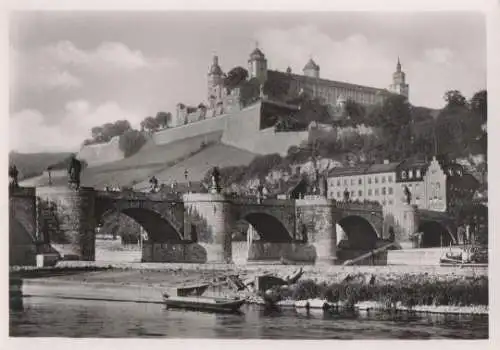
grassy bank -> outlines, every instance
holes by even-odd
[[[303,280],[287,290],[281,291],[283,297],[298,300],[321,298],[333,303],[341,303],[348,307],[352,307],[359,303],[369,301],[384,305],[388,308],[394,308],[398,305],[411,309],[417,306],[461,306],[488,305],[488,278],[484,276],[451,280],[421,280],[413,278],[403,278],[395,280],[390,283],[371,283],[355,282],[317,283],[311,280]]]

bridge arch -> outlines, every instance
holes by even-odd
[[[97,222],[104,220],[112,213],[120,213],[125,215],[132,219],[140,225],[147,232],[149,240],[155,243],[180,242],[182,237],[172,224],[159,213],[153,210],[145,208],[110,208],[97,217]]]
[[[428,248],[435,247],[448,246],[452,243],[456,243],[456,237],[452,233],[448,226],[436,220],[422,220],[419,226],[418,231],[423,233],[422,240],[422,248]]]
[[[272,215],[264,212],[251,212],[253,213],[248,213],[241,218],[246,221],[257,231],[262,241],[273,243],[277,243],[292,242],[292,236],[286,227],[279,219]]]
[[[347,237],[348,244],[350,249],[358,249],[362,250],[369,249],[375,249],[379,234],[373,225],[365,218],[361,216],[357,215],[350,215],[340,219],[337,223],[342,229],[345,233]]]

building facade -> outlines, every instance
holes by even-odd
[[[329,172],[328,183],[328,198],[340,201],[345,200],[345,193],[349,193],[349,200],[357,201],[376,201],[383,205],[394,205],[405,202],[409,191],[410,203],[416,206],[420,209],[445,212],[455,205],[472,200],[474,194],[480,183],[471,175],[465,172],[460,164],[440,162],[435,157],[429,162],[411,162],[405,161],[398,163],[385,162],[384,164],[364,165],[346,168],[334,168]]]
[[[399,163],[393,163],[385,162],[384,164],[362,165],[356,167],[342,168],[335,168],[330,171],[327,182],[328,184],[328,198],[340,201],[345,199],[345,193],[349,193],[349,199],[355,201],[376,201],[383,205],[394,205],[396,202],[396,174]]]

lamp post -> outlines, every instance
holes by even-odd
[[[52,167],[49,166],[47,169],[48,173],[48,183],[50,187],[52,184],[51,173]]]

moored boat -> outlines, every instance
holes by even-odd
[[[246,301],[246,299],[232,299],[216,297],[208,297],[196,296],[192,297],[170,296],[164,292],[163,297],[165,303],[168,308],[176,308],[200,311],[223,312],[237,312]]]

